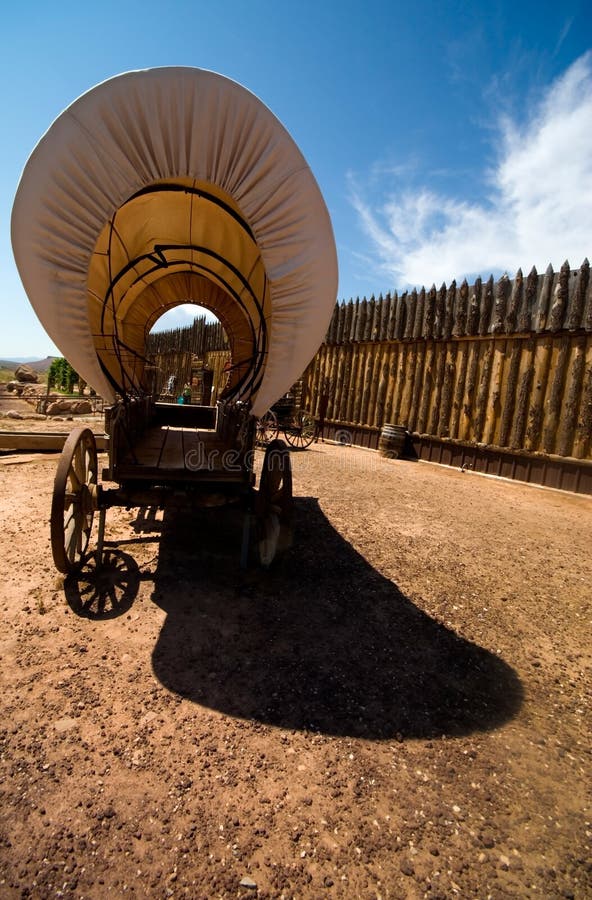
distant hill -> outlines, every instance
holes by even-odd
[[[14,371],[19,365],[26,365],[35,371],[40,372],[44,372],[48,370],[52,362],[57,357],[48,356],[40,360],[30,359],[0,360],[0,368]]]

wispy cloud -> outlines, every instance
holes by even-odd
[[[567,258],[576,266],[592,251],[592,51],[579,58],[547,91],[529,120],[521,123],[507,116],[500,119],[495,137],[502,150],[492,171],[485,172],[490,186],[488,197],[474,203],[424,187],[394,187],[391,172],[385,172],[381,203],[369,201],[368,181],[349,175],[350,198],[369,241],[376,264],[395,286],[418,285],[523,268],[545,268],[550,261],[557,267]],[[374,181],[381,167],[374,166],[369,178]],[[397,171],[398,181],[404,181],[405,166]]]
[[[554,49],[554,56],[558,53],[561,47],[570,31],[574,20],[573,16],[566,20],[562,28],[558,37],[556,45]]]

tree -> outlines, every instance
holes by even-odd
[[[79,376],[66,359],[62,357],[58,357],[52,361],[48,374],[48,385],[64,392],[68,393],[72,393],[73,385],[79,382]]]

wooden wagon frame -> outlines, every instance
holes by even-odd
[[[148,397],[141,400],[121,401],[107,410],[105,424],[109,439],[108,465],[100,474],[95,437],[89,427],[79,426],[73,429],[64,446],[55,476],[51,513],[51,540],[54,563],[60,572],[71,574],[83,565],[88,555],[94,518],[98,513],[98,533],[95,553],[98,567],[102,560],[107,510],[113,507],[147,507],[167,509],[179,507],[217,507],[228,504],[240,504],[244,517],[240,564],[245,568],[252,560],[268,567],[279,551],[290,546],[292,533],[292,476],[289,450],[282,441],[273,441],[266,448],[257,492],[255,488],[254,455],[255,421],[243,403],[219,403],[217,408],[159,403]]]

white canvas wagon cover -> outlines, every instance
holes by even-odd
[[[299,377],[322,341],[337,297],[337,260],[330,218],[317,184],[303,156],[284,127],[258,98],[234,81],[197,68],[174,67],[124,73],[95,87],[64,110],[41,140],[26,164],[16,195],[11,221],[14,256],[27,294],[43,326],[69,362],[98,393],[111,401],[117,393],[141,392],[147,387],[145,349],[148,332],[163,312],[181,303],[194,302],[212,309],[227,331],[232,353],[231,389],[235,397],[251,402],[254,415],[261,415]]]

